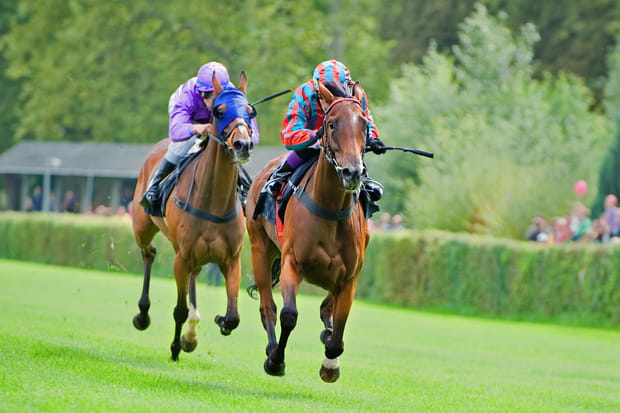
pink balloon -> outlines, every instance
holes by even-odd
[[[587,183],[583,180],[578,180],[574,185],[574,190],[577,195],[582,196],[587,192]]]

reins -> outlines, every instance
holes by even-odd
[[[234,210],[224,216],[218,216],[191,206],[189,202],[194,186],[197,169],[199,162],[195,162],[192,175],[191,183],[187,194],[187,198],[185,201],[181,201],[177,196],[177,187],[175,183],[175,192],[173,196],[173,200],[179,209],[189,213],[195,217],[216,223],[223,223],[231,221],[238,215],[240,207],[238,202],[237,202]],[[232,134],[235,129],[241,126],[247,126],[251,135],[251,127],[244,121],[239,121],[232,125],[229,131],[223,134],[214,135],[209,132],[205,146],[211,138],[220,145],[233,160],[233,164],[238,163],[234,161],[234,152],[228,143],[228,139]],[[202,150],[206,152],[206,148]]]
[[[352,198],[350,207],[344,210],[334,211],[326,208],[315,202],[301,186],[297,186],[292,184],[293,194],[308,211],[317,216],[324,219],[334,221],[338,221],[346,219],[351,216],[358,201],[358,196],[354,195]],[[324,139],[325,144],[321,146],[321,150],[324,152],[326,160],[335,168],[337,173],[343,169],[337,162],[334,154],[329,145],[326,133],[327,119],[328,114],[335,105],[345,102],[354,102],[361,107],[361,103],[356,98],[339,98],[331,103],[325,112],[323,121]],[[309,183],[310,177],[305,182],[304,188]]]

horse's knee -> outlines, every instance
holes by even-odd
[[[280,316],[280,320],[282,328],[291,330],[295,328],[298,316],[298,312],[295,308],[286,307],[281,310]]]
[[[152,243],[148,248],[144,249],[141,251],[143,259],[146,261],[153,261],[157,254],[157,249]]]
[[[177,306],[174,310],[173,314],[175,322],[180,323],[184,323],[187,319],[189,311],[190,310],[186,307],[181,307]]]

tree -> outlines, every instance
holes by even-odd
[[[19,81],[8,78],[5,73],[9,63],[3,54],[0,53],[0,90],[3,92],[0,96],[0,127],[1,125],[0,154],[14,143],[14,133],[18,119],[17,114],[16,103],[19,99],[20,85]],[[16,16],[17,2],[2,2],[0,5],[0,36],[8,32],[12,19]],[[4,47],[0,42],[0,52]]]
[[[598,192],[592,206],[592,210],[593,214],[600,214],[604,209],[604,199],[609,194],[614,194],[620,198],[620,46],[616,46],[614,50],[610,53],[607,60],[609,76],[605,88],[605,106],[608,116],[613,120],[616,127],[615,132],[615,138],[611,143],[599,171],[599,181]],[[618,41],[615,44],[620,45]]]
[[[431,41],[435,43],[439,52],[446,53],[458,42],[458,24],[473,11],[475,3],[482,3],[493,15],[504,11],[509,16],[505,23],[510,29],[516,30],[525,23],[533,23],[538,29],[541,39],[534,47],[534,57],[540,63],[535,74],[570,72],[585,78],[589,87],[596,92],[597,99],[601,99],[606,71],[605,62],[606,55],[615,42],[615,36],[620,18],[620,3],[615,0],[572,0],[560,2],[529,0],[447,0],[436,2],[421,0],[392,0],[390,6],[379,9],[379,36],[394,41],[396,45],[393,50],[392,60],[395,64],[412,63],[420,64]]]
[[[545,74],[542,80],[535,80],[534,45],[539,38],[533,25],[524,25],[517,36],[497,17],[491,16],[483,6],[479,7],[460,27],[458,45],[453,48],[454,59],[431,49],[421,67],[405,66],[403,77],[392,83],[392,96],[379,113],[389,118],[390,135],[395,142],[407,146],[415,144],[436,153],[435,160],[414,160],[418,183],[413,175],[392,170],[390,165],[376,166],[385,159],[372,159],[371,170],[386,171],[382,176],[388,187],[398,188],[405,176],[409,190],[396,196],[403,203],[391,206],[405,209],[408,221],[420,228],[437,228],[455,231],[467,231],[520,238],[534,215],[543,214],[549,216],[566,214],[574,200],[571,183],[583,178],[591,182],[610,136],[611,125],[605,117],[589,111],[593,98],[581,80],[574,76]]]
[[[176,0],[97,1],[93,0],[42,0],[36,3],[25,1],[19,2],[18,19],[4,39],[5,55],[9,62],[8,74],[24,85],[19,100],[17,139],[153,142],[166,136],[168,98],[179,84],[195,74],[199,66],[209,60],[218,60],[228,66],[233,82],[244,69],[249,77],[249,98],[251,102],[284,88],[293,88],[309,78],[316,63],[331,57],[350,58],[352,69],[371,78],[368,89],[377,90],[388,76],[386,58],[370,64],[364,52],[386,57],[390,49],[372,36],[373,18],[355,19],[347,15],[350,6],[357,10],[372,2],[344,0],[340,17],[329,18],[330,9],[307,2],[268,2],[257,0],[201,3]],[[257,107],[263,143],[279,143],[279,130],[287,102],[281,98]],[[342,26],[344,56],[329,56],[333,19]]]

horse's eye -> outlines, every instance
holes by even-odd
[[[214,108],[213,114],[215,118],[222,120],[220,119],[222,119],[224,115],[224,111],[222,110],[221,106],[217,106],[219,107]]]
[[[333,121],[329,121],[328,124],[328,126],[332,131],[335,127],[335,123]]]
[[[255,108],[253,105],[249,105],[248,103],[247,107],[250,119],[251,118],[255,118],[257,115],[257,113]]]

